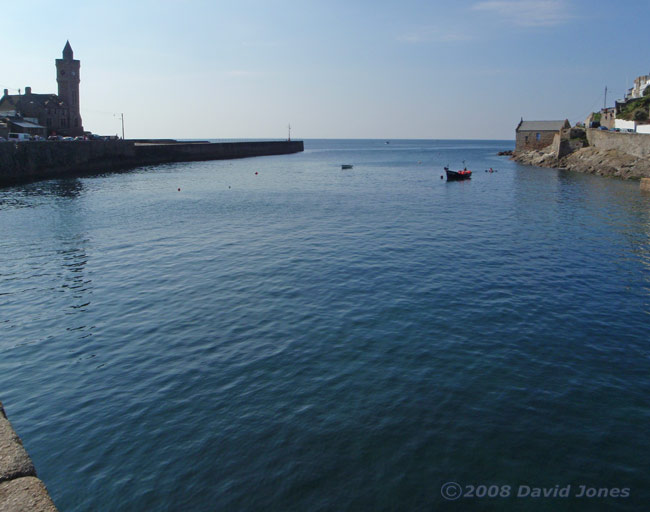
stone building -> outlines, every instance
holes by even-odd
[[[600,110],[600,112],[593,112],[589,114],[584,123],[586,128],[597,128],[601,126],[610,129],[614,129],[615,125],[616,117],[617,112],[615,107],[607,107]]]
[[[604,108],[600,110],[601,116],[600,121],[600,125],[609,129],[614,129],[615,125],[616,115],[616,111],[615,107],[607,107],[609,108]]]
[[[10,95],[6,88],[0,102],[0,119],[4,119],[4,123],[19,132],[32,133],[27,129],[21,129],[21,125],[27,123],[39,127],[29,126],[32,130],[43,129],[46,135],[80,136],[84,133],[80,111],[79,91],[80,77],[80,61],[75,59],[69,42],[66,42],[61,59],[56,59],[58,94],[37,94],[32,92],[31,87],[25,87],[24,94]],[[30,121],[23,120],[30,117]]]
[[[571,127],[568,120],[544,121],[524,121],[523,117],[516,129],[516,151],[521,151],[541,149],[552,144],[555,135],[559,133],[563,130]]]

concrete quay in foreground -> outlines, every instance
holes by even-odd
[[[292,154],[304,151],[303,141],[269,141],[212,143],[203,141],[199,142],[180,142],[169,140],[162,141],[98,140],[96,141],[38,141],[15,143],[0,143],[0,186],[7,186],[46,179],[90,175],[131,169],[137,167],[167,163],[245,158],[251,157]]]
[[[57,509],[51,499],[43,482],[37,478],[34,466],[19,437],[13,429],[0,402],[0,512],[57,512]]]

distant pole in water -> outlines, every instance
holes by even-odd
[[[288,141],[291,141],[291,127],[289,122],[288,127]]]

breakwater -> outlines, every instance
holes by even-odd
[[[0,186],[4,186],[38,180],[70,176],[78,176],[130,169],[136,167],[175,162],[229,159],[288,154],[304,151],[303,141],[272,141],[216,143],[198,142],[108,140],[104,141],[41,141],[18,143],[0,143]]]
[[[1,402],[0,405],[0,511],[7,511],[58,512],[49,495],[43,482],[37,478],[35,468],[20,439],[12,427],[6,415]]]

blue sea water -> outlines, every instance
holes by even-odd
[[[80,179],[53,180],[0,190],[0,398],[60,511],[293,510],[642,510],[648,502],[650,438],[650,199],[634,182],[518,165],[495,153],[512,147],[511,141],[423,141],[311,140],[302,154],[228,161],[169,164]],[[475,174],[470,182],[449,183],[440,179],[444,165],[460,168],[464,159]],[[564,488],[571,485],[569,498],[516,497],[526,487]],[[581,487],[629,490],[629,497],[578,497]],[[448,501],[440,489],[448,482],[458,483],[465,497]],[[447,485],[447,498],[459,496]]]

